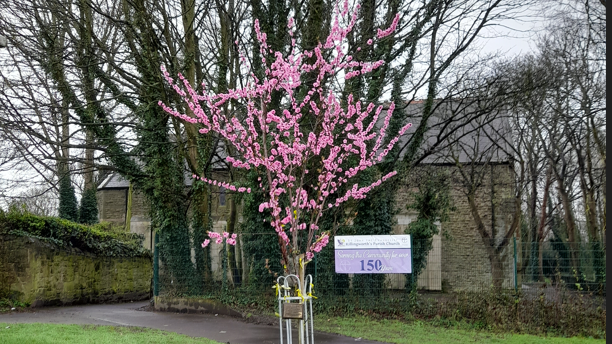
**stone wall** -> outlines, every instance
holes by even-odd
[[[97,195],[99,218],[100,222],[108,222],[115,226],[125,226],[127,206],[127,188],[109,188],[97,190]],[[132,211],[130,225],[130,232],[135,233],[142,234],[145,239],[143,243],[144,247],[150,250],[152,249],[152,235],[150,226],[149,209],[146,199],[143,193],[134,189],[132,196]]]
[[[100,257],[75,249],[69,250],[62,249],[55,245],[32,238],[13,236],[0,236],[0,296],[8,296],[29,303],[33,306],[56,305],[66,305],[80,303],[94,303],[139,300],[147,299],[150,295],[152,272],[151,260],[147,258],[122,258]]]
[[[145,239],[142,245],[153,252],[153,234],[151,230],[151,222],[149,216],[149,207],[144,194],[138,190],[134,190],[132,196],[132,211],[130,225],[130,232],[135,233],[142,234]]]

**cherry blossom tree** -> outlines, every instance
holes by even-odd
[[[200,125],[200,134],[217,133],[233,146],[236,156],[227,156],[227,162],[240,169],[263,171],[259,186],[267,196],[265,201],[259,205],[259,212],[269,211],[271,215],[269,223],[277,233],[285,273],[297,273],[300,265],[307,263],[328,244],[330,232],[319,232],[318,224],[324,212],[352,199],[357,200],[365,198],[369,191],[397,173],[392,171],[369,185],[359,186],[354,177],[360,172],[382,161],[411,124],[403,126],[396,137],[384,139],[395,107],[392,103],[385,109],[372,103],[365,104],[349,95],[343,105],[340,93],[324,86],[326,78],[340,78],[345,80],[370,72],[383,65],[383,61],[356,61],[347,51],[347,36],[355,24],[359,5],[350,12],[347,0],[341,5],[337,5],[330,35],[311,50],[300,50],[293,39],[294,23],[291,17],[288,22],[292,40],[290,52],[287,56],[269,47],[257,20],[254,25],[263,63],[270,62],[261,80],[251,71],[248,84],[242,88],[231,89],[224,93],[215,93],[202,84],[203,93],[198,94],[186,78],[180,74],[176,82],[162,65],[162,71],[167,81],[188,105],[190,113],[181,113],[160,102],[166,112],[187,122]],[[242,120],[223,111],[223,105],[236,102],[245,104],[247,116]],[[237,187],[228,183],[194,175],[196,179],[236,192],[252,192],[251,188]],[[316,80],[303,98],[299,100],[297,91],[305,73],[316,74]],[[235,234],[209,232],[209,237],[217,243],[235,244]],[[283,110],[268,109],[272,92],[281,92]],[[389,28],[377,32],[376,39],[383,39],[395,30],[400,18],[397,14]],[[305,116],[313,116],[317,132],[309,132],[299,125]],[[306,243],[299,243],[299,231],[307,231]],[[320,163],[320,168],[309,170],[312,162]],[[203,248],[210,243],[208,239],[202,244]]]

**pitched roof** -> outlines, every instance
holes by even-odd
[[[462,99],[442,102],[437,100],[434,104],[434,111],[428,122],[428,128],[425,133],[417,158],[424,156],[420,161],[421,164],[454,164],[456,157],[460,163],[506,163],[510,161],[512,149],[511,145],[512,139],[510,122],[507,113],[502,110],[488,108],[474,101]],[[399,141],[398,145],[402,147],[412,138],[421,120],[424,102],[420,101],[408,104],[404,110],[406,116],[413,125]]]
[[[118,173],[115,172],[108,175],[97,188],[98,190],[109,189],[125,189],[129,187],[129,181],[122,176]],[[186,173],[184,176],[184,182],[186,186],[190,186],[194,183],[191,175]]]
[[[421,157],[419,164],[455,164],[454,156],[461,163],[508,163],[511,158],[511,148],[512,136],[509,116],[502,110],[488,108],[476,100],[466,99],[447,101],[434,101],[434,113],[430,118],[423,142],[417,155],[417,159]],[[408,122],[414,124],[399,141],[397,145],[401,147],[405,146],[413,135],[421,120],[424,101],[418,100],[405,105],[403,110]],[[98,187],[98,189],[129,188],[129,182],[117,173],[110,173]],[[185,177],[185,186],[191,186],[193,182],[190,173],[186,172]],[[218,159],[224,159],[226,155],[225,150],[218,146]],[[378,123],[383,124],[385,111],[378,118]],[[212,165],[220,169],[221,165],[217,159]],[[400,111],[397,106],[395,112]]]

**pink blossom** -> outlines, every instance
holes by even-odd
[[[322,235],[317,237],[317,239],[314,244],[310,247],[311,250],[318,253],[319,252],[328,244],[329,240],[329,236],[327,233],[323,233]]]
[[[288,54],[273,51],[267,43],[267,34],[262,32],[258,19],[254,23],[254,30],[260,49],[260,55],[265,67],[262,79],[257,78],[252,71],[245,73],[245,85],[217,95],[203,84],[201,93],[196,92],[183,75],[174,80],[162,65],[161,70],[166,81],[184,101],[189,114],[176,111],[160,101],[159,105],[169,114],[187,123],[197,124],[202,135],[213,131],[233,146],[234,155],[226,158],[227,163],[238,169],[264,171],[258,178],[259,190],[266,199],[259,206],[259,211],[269,210],[270,217],[263,220],[271,225],[280,237],[284,252],[299,253],[301,248],[288,235],[288,231],[307,230],[311,241],[306,243],[306,257],[309,261],[329,243],[329,233],[322,233],[314,239],[314,231],[319,230],[318,222],[324,212],[352,199],[358,200],[366,197],[369,192],[397,173],[392,171],[371,184],[359,187],[354,178],[359,173],[383,160],[411,125],[403,125],[397,137],[385,137],[395,106],[391,103],[384,114],[383,107],[370,103],[365,103],[349,94],[345,101],[337,91],[326,87],[325,80],[336,75],[343,75],[348,79],[372,72],[383,65],[385,61],[357,61],[346,49],[349,34],[356,24],[359,5],[349,12],[348,1],[344,0],[343,4],[337,4],[328,37],[311,50],[301,50],[294,40],[295,23],[292,17],[287,22],[292,41]],[[251,188],[234,185],[194,174],[193,178],[235,192],[252,192]],[[206,247],[213,239],[218,245],[224,241],[231,245],[236,243],[236,234],[211,232],[202,246]],[[281,93],[288,106],[282,109],[267,108],[273,92]],[[315,78],[303,99],[296,94],[305,86],[301,83],[304,73],[311,73]],[[396,15],[388,29],[378,31],[375,39],[381,39],[393,33],[399,24],[399,15]],[[237,117],[224,111],[229,102],[242,104],[245,110]],[[303,116],[312,116],[318,129],[314,132],[301,127]],[[315,172],[304,168],[314,161],[321,162],[321,169]],[[245,64],[246,58],[239,48],[240,61]],[[337,194],[350,184],[355,184],[343,194]],[[264,187],[262,175],[269,181]],[[375,40],[369,39],[366,44],[372,45]],[[304,183],[313,184],[306,189]]]
[[[391,25],[388,29],[384,30],[378,29],[377,32],[377,38],[379,38],[380,39],[389,35],[395,30],[398,24],[400,18],[398,13],[396,15]]]
[[[210,242],[210,240],[209,239],[205,239],[203,243],[202,244],[202,248],[204,248],[208,246]]]

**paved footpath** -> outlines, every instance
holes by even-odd
[[[204,337],[224,343],[237,344],[274,344],[279,343],[279,330],[278,326],[248,323],[240,319],[227,316],[210,314],[184,314],[164,312],[145,311],[141,310],[149,305],[149,301],[126,303],[86,305],[59,307],[35,308],[33,312],[24,312],[0,314],[0,323],[46,323],[69,324],[85,324],[144,327],[169,331],[183,334],[194,337]],[[357,343],[375,344],[380,342],[369,341],[338,335],[316,332],[314,333],[315,343],[336,343],[340,344]]]

